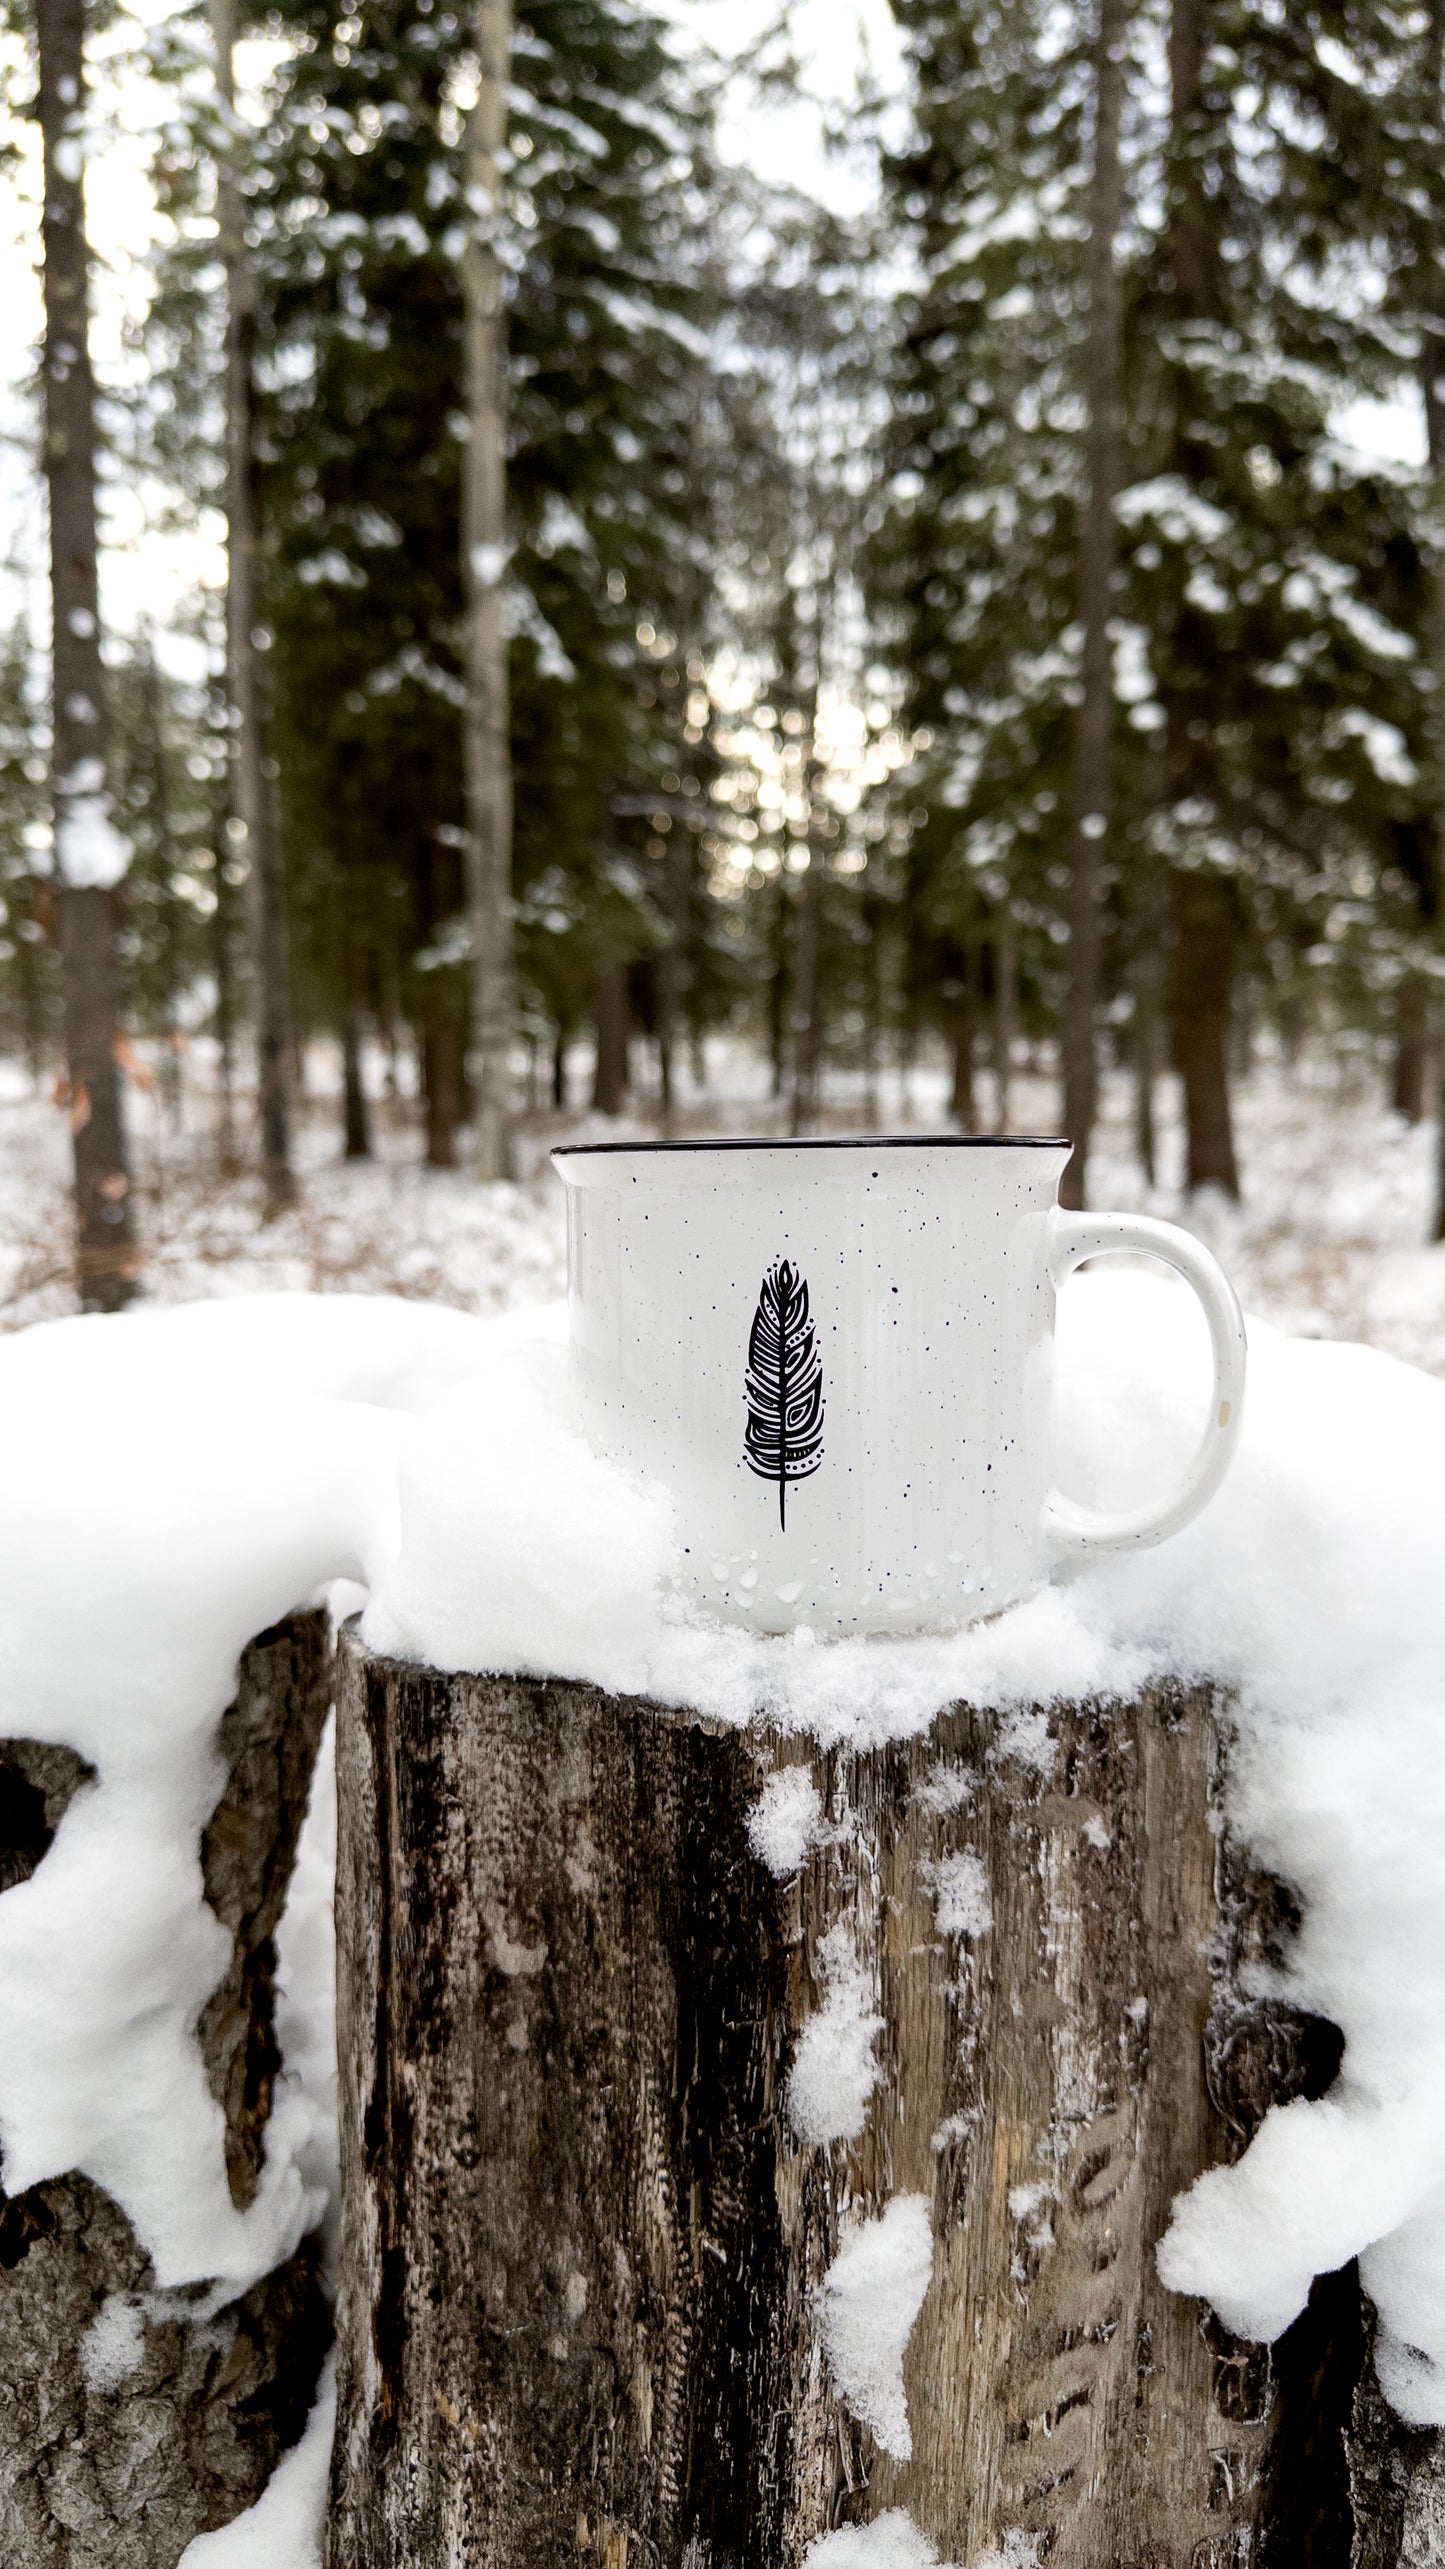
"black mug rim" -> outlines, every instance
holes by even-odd
[[[797,1152],[813,1150],[962,1149],[1072,1149],[1066,1137],[977,1134],[864,1134],[832,1136],[730,1136],[554,1145],[549,1154],[554,1161],[571,1157],[619,1154],[701,1153],[713,1151],[776,1150]]]

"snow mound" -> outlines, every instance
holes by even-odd
[[[1209,2298],[1241,2333],[1275,2336],[1302,2306],[1312,2276],[1357,2255],[1379,2312],[1381,2381],[1408,2419],[1445,2423],[1445,1384],[1365,1349],[1251,1331],[1251,1393],[1236,1467],[1201,1519],[1158,1552],[1083,1567],[992,1624],[952,1636],[828,1644],[707,1625],[670,1603],[668,1505],[589,1453],[569,1425],[555,1311],[493,1323],[365,1297],[280,1296],[40,1327],[0,1345],[7,1464],[0,1490],[0,1646],[7,1734],[69,1744],[95,1767],[34,1876],[0,1899],[0,2144],[10,2191],[78,2167],[116,2195],[155,2261],[158,2282],[240,2292],[316,2220],[330,2174],[325,1817],[319,1802],[288,1928],[288,2058],[259,2198],[238,2214],[226,2186],[220,2115],[203,2079],[193,2027],[226,1959],[226,1938],[203,1897],[198,1840],[221,1787],[214,1738],[243,1642],[296,1604],[351,1580],[377,1645],[454,1666],[550,1670],[741,1722],[760,1714],[826,1743],[901,1738],[958,1698],[1001,1709],[1000,1752],[1046,1773],[1051,1703],[1130,1690],[1167,1671],[1232,1687],[1241,1719],[1230,1819],[1251,1854],[1298,1890],[1304,1921],[1280,1980],[1282,1994],[1343,2028],[1343,2071],[1327,2098],[1275,2109],[1237,2167],[1208,2173],[1179,2204],[1161,2258],[1168,2282]],[[1191,1450],[1208,1381],[1203,1323],[1181,1288],[1118,1271],[1080,1278],[1061,1300],[1058,1351],[1060,1481],[1105,1506],[1129,1507],[1167,1486]],[[873,2079],[871,2002],[847,1985],[845,1954],[814,2024],[837,2005],[841,2050],[791,2095],[808,2128],[848,2131]],[[764,1860],[791,1866],[816,1816],[777,1800],[756,1821]],[[985,1932],[971,1875],[934,1881],[944,1935]],[[101,2366],[124,2360],[123,2312],[92,2350]]]
[[[5,1669],[4,1734],[71,1746],[96,1770],[66,1811],[44,1862],[0,1900],[0,2148],[9,2193],[77,2169],[108,2190],[127,2214],[163,2288],[206,2282],[231,2299],[285,2258],[322,2213],[326,2145],[300,2081],[284,2084],[268,2129],[265,2171],[254,2203],[237,2211],[226,2178],[222,2112],[206,2084],[195,2023],[230,1958],[230,1938],[205,1900],[199,1842],[223,1784],[214,1741],[245,1642],[338,1577],[373,1580],[396,1545],[396,1418],[376,1401],[430,1398],[491,1346],[487,1325],[389,1303],[361,1310],[289,1296],[270,1304],[214,1303],[196,1311],[50,1324],[0,1345],[7,1465],[0,1482],[0,1665]],[[117,2361],[119,2314],[94,2360]]]

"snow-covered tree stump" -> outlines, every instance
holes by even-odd
[[[257,2498],[281,2451],[297,2439],[306,2421],[329,2331],[314,2242],[218,2316],[187,2316],[203,2291],[155,2293],[152,2269],[119,2208],[91,2181],[72,2174],[0,2202],[0,2559],[7,2569],[172,2569],[194,2535],[226,2523]],[[225,2109],[231,2196],[244,2206],[256,2190],[277,2059],[273,2025],[274,1933],[280,1918],[330,1696],[332,1656],[327,1615],[306,1610],[257,1637],[244,1654],[219,1741],[229,1778],[201,1847],[207,1897],[234,1939],[232,1969],[203,2012],[199,2031],[211,2089]],[[68,1749],[9,1739],[0,1743],[0,1895],[33,1873],[90,1770]],[[126,2313],[125,2362],[111,2362],[94,2326],[103,2310]]]
[[[1369,2487],[1414,2469],[1389,2424],[1355,2416],[1364,2352],[1357,2288],[1343,2278],[1274,2355],[1230,2341],[1200,2307],[1162,2290],[1152,2256],[1176,2191],[1242,2146],[1265,2104],[1333,2074],[1328,2036],[1236,1999],[1237,1970],[1283,1923],[1267,1887],[1223,1880],[1217,1794],[1223,1709],[1204,1691],[1001,1717],[955,1707],[921,1739],[864,1752],[738,1729],[568,1683],[448,1675],[369,1657],[352,1635],[341,1644],[339,1918],[343,2205],[331,2569],[562,2569],[795,2569],[817,2536],[903,2508],[944,2560],[1090,2569],[1214,2569],[1254,2559],[1346,2563]]]

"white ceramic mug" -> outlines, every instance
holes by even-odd
[[[1231,1286],[1202,1246],[1172,1225],[1128,1215],[1062,1213],[1056,1202],[1067,1142],[943,1137],[579,1146],[552,1154],[568,1193],[570,1371],[580,1425],[597,1448],[667,1489],[675,1508],[686,1592],[715,1613],[773,1631],[803,1624],[829,1634],[952,1628],[996,1612],[1039,1587],[1060,1558],[1141,1547],[1167,1538],[1201,1510],[1224,1474],[1240,1424],[1245,1366],[1244,1326]],[[1080,1261],[1116,1251],[1162,1259],[1193,1286],[1210,1326],[1215,1378],[1202,1439],[1181,1487],[1159,1507],[1095,1516],[1053,1489],[1052,1344],[1056,1288]]]

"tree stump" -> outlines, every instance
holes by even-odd
[[[153,2273],[122,2212],[94,2183],[72,2174],[0,2202],[0,2559],[7,2569],[172,2569],[195,2534],[223,2525],[257,2499],[281,2451],[298,2439],[307,2418],[329,2333],[315,2241],[230,2307],[211,2317],[186,2315],[204,2289],[155,2296]],[[258,1637],[245,1651],[219,1740],[229,1779],[201,1847],[207,1896],[235,1940],[231,1972],[205,2008],[199,2029],[212,2090],[226,2110],[231,2196],[241,2206],[255,2193],[277,2060],[273,2027],[274,1944],[331,1690],[332,1655],[327,1615],[306,1610]],[[0,1895],[42,1862],[67,1804],[91,1777],[83,1761],[66,1749],[13,1739],[0,1744]],[[110,2388],[87,2376],[81,2343],[104,2303],[118,2295],[137,2315],[144,2334],[134,2368]]]
[[[1201,2307],[1162,2290],[1152,2256],[1176,2191],[1242,2147],[1267,2101],[1327,2084],[1339,2054],[1327,2030],[1240,2001],[1238,1967],[1289,1927],[1288,1903],[1223,1862],[1218,1801],[1225,1709],[1204,1690],[1001,1716],[956,1706],[924,1738],[862,1753],[702,1719],[566,1683],[448,1675],[371,1657],[347,1634],[340,1653],[338,1910],[343,2204],[331,2569],[796,2568],[817,2536],[904,2507],[945,2561],[1090,2569],[1236,2569],[1256,2561],[1384,2565],[1365,2539],[1438,2465],[1369,2405],[1358,2286],[1333,2278],[1275,2354],[1231,2342]],[[838,2252],[900,2195],[927,2205],[933,2271],[903,2361],[909,2437],[830,2355],[828,2275]],[[755,1854],[749,1824],[785,1769],[812,1779],[822,1820],[795,1870],[779,1878]],[[876,2085],[829,2077],[851,2004],[853,2081],[873,2031]]]

